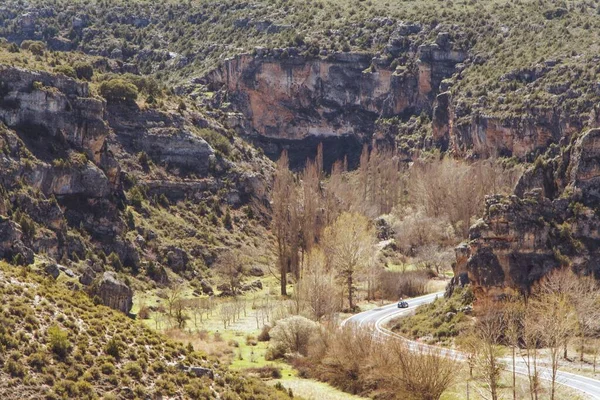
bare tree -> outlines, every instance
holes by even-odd
[[[498,400],[499,396],[498,390],[499,386],[500,375],[504,367],[500,359],[501,354],[500,347],[500,343],[505,326],[505,322],[501,312],[490,300],[484,300],[478,307],[478,318],[473,333],[473,339],[470,343],[471,353],[475,355],[474,359],[476,367],[480,372],[486,384],[492,400]]]
[[[299,221],[296,188],[294,177],[289,168],[289,163],[287,152],[283,151],[280,159],[278,160],[273,187],[272,202],[272,231],[276,239],[276,251],[277,261],[281,290],[281,295],[287,296],[287,275],[290,271],[299,277],[298,255],[299,243]]]
[[[427,347],[420,347],[416,349],[409,349],[405,343],[394,339],[389,339],[384,345],[384,351],[390,355],[387,359],[391,362],[376,371],[385,376],[387,385],[383,390],[394,393],[396,399],[425,400],[438,400],[447,388],[454,382],[461,367],[460,361],[454,358],[442,355],[439,350]]]
[[[173,282],[168,289],[166,293],[167,314],[170,321],[176,320],[177,324],[180,329],[185,325],[185,321],[187,317],[185,310],[184,292],[184,288],[183,283],[179,282]]]
[[[516,400],[516,350],[519,346],[520,337],[522,332],[522,324],[524,316],[524,305],[521,299],[510,299],[513,301],[508,301],[504,303],[503,313],[505,330],[505,340],[511,349],[512,361],[512,388],[513,400]]]
[[[331,318],[335,312],[339,310],[339,304],[336,300],[337,289],[334,272],[326,269],[325,262],[325,258],[322,251],[318,248],[314,248],[308,256],[302,279],[296,285],[293,297],[297,303],[298,313],[304,312],[313,319],[318,320],[325,318]]]
[[[342,213],[333,224],[325,229],[323,241],[325,251],[329,256],[329,265],[335,269],[346,287],[348,298],[349,308],[354,310],[354,304],[355,278],[357,273],[366,267],[371,263],[375,253],[375,232],[373,227],[368,219],[360,214],[348,213]]]
[[[429,216],[438,217],[447,216],[452,224],[457,234],[464,238],[467,237],[472,217],[480,213],[485,195],[495,193],[500,193],[507,190],[512,190],[521,172],[520,168],[506,169],[497,163],[486,161],[471,164],[447,158],[437,161],[426,161],[420,160],[411,168],[410,176],[411,187],[409,191],[411,195],[413,204],[422,204]]]
[[[569,294],[576,290],[578,286],[577,277],[561,271],[555,271],[542,279],[534,288],[528,305],[536,316],[543,343],[550,350],[551,366],[551,388],[550,399],[554,400],[555,396],[559,360],[561,350],[565,348],[570,337],[576,332],[577,318],[574,302]]]
[[[311,251],[315,243],[319,241],[320,234],[322,230],[322,219],[320,215],[320,211],[322,207],[322,196],[320,184],[320,177],[321,173],[317,162],[308,161],[301,175],[302,189],[302,206],[301,219],[302,241],[302,251],[303,255]]]
[[[577,285],[575,285],[570,297],[574,307],[578,324],[578,330],[580,338],[580,362],[584,362],[584,351],[589,337],[600,328],[600,296],[598,284],[595,278],[591,276],[577,276]],[[576,276],[573,272],[569,271],[572,276]]]
[[[537,314],[535,309],[527,305],[527,306],[523,315],[523,331],[522,338],[525,349],[525,354],[523,358],[528,370],[529,389],[531,400],[538,400],[540,388],[540,377],[538,367],[538,348],[541,344],[540,335],[541,335],[540,326],[537,322]]]
[[[246,265],[246,261],[240,251],[234,250],[230,250],[223,253],[218,259],[216,265],[215,272],[221,276],[226,282],[231,292],[234,296],[238,294],[240,288],[244,280],[248,273],[248,269]]]

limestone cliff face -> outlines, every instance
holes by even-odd
[[[74,80],[61,75],[25,70],[18,68],[0,66],[0,121],[17,133],[18,137],[38,161],[30,169],[22,171],[22,175],[31,186],[38,188],[48,195],[53,194],[58,196],[73,195],[82,195],[86,197],[105,197],[110,191],[110,186],[118,184],[118,171],[106,149],[105,142],[110,130],[104,119],[105,102],[90,95],[87,83]],[[90,161],[71,165],[65,162],[73,151],[85,154]],[[52,165],[58,160],[64,161],[58,169]],[[18,144],[6,136],[6,140],[16,148]]]
[[[372,56],[368,54],[349,54],[343,53],[323,59],[308,59],[299,56],[285,59],[278,59],[271,57],[261,58],[250,55],[243,55],[226,62],[225,67],[212,77],[223,82],[228,92],[228,98],[251,122],[252,128],[260,135],[275,138],[297,140],[313,135],[319,136],[342,135],[364,135],[376,116],[400,114],[409,107],[415,107],[426,93],[420,93],[417,77],[411,74],[405,77],[396,75],[386,69],[378,69],[374,72],[366,72],[371,64]],[[423,91],[430,90],[429,85],[423,85]]]
[[[42,253],[56,260],[73,257],[83,258],[90,249],[118,255],[123,265],[139,269],[141,246],[125,219],[126,191],[137,185],[149,196],[158,198],[163,195],[173,202],[187,199],[201,201],[218,193],[231,207],[238,207],[257,197],[264,201],[268,184],[269,164],[255,152],[236,154],[236,162],[215,154],[215,150],[200,135],[201,129],[210,130],[224,140],[231,140],[226,130],[217,122],[194,111],[171,112],[139,107],[135,104],[111,104],[91,93],[87,83],[58,74],[28,70],[0,65],[0,226],[0,258],[11,260],[18,254],[26,262],[31,262],[35,253]],[[148,161],[145,167],[140,166],[139,158],[144,152]],[[229,144],[232,152],[239,151],[234,142]],[[115,306],[124,310],[123,303]]]
[[[485,158],[491,156],[514,156],[523,160],[532,155],[537,151],[544,151],[551,143],[558,143],[564,138],[568,139],[583,128],[585,121],[578,117],[567,116],[556,110],[531,110],[525,117],[505,118],[462,110],[460,104],[454,104],[449,93],[443,93],[438,96],[433,115],[432,129],[435,142],[445,149],[451,150],[457,157],[468,157]]]
[[[244,118],[235,122],[240,133],[256,137],[268,154],[276,156],[280,149],[294,144],[293,151],[305,155],[301,148],[303,144],[316,147],[317,141],[344,138],[351,138],[360,144],[371,137],[375,129],[375,121],[381,117],[404,116],[431,109],[441,81],[453,74],[455,65],[466,58],[465,52],[454,51],[448,44],[444,46],[434,44],[420,46],[416,54],[411,55],[412,64],[393,70],[371,54],[351,53],[337,53],[321,57],[308,57],[294,54],[293,48],[285,50],[290,55],[265,55],[259,52],[255,55],[242,55],[226,61],[223,66],[206,77],[208,84],[226,91],[226,99]]]
[[[0,119],[9,127],[22,131],[28,136],[37,136],[47,134],[54,139],[67,141],[70,145],[87,153],[90,159],[99,163],[105,139],[108,134],[108,127],[103,119],[105,106],[104,101],[90,96],[89,89],[87,83],[74,80],[61,75],[24,70],[19,68],[0,66]]]
[[[498,295],[511,290],[527,292],[533,283],[551,270],[562,265],[569,265],[575,270],[600,277],[600,219],[595,211],[599,205],[600,163],[600,129],[591,129],[559,153],[557,149],[549,151],[543,163],[537,163],[523,175],[512,196],[491,196],[486,199],[486,208],[483,218],[470,228],[469,241],[456,248],[455,276],[467,276],[479,293]]]
[[[153,110],[140,110],[136,105],[113,105],[108,107],[107,114],[108,123],[115,133],[114,140],[130,152],[137,153],[143,151],[157,163],[162,163],[166,166],[179,168],[202,175],[207,175],[210,162],[214,160],[214,151],[205,140],[191,132],[190,127],[181,116]]]

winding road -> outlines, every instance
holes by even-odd
[[[432,302],[437,298],[443,296],[443,292],[438,292],[407,300],[409,307],[402,309],[398,308],[396,303],[380,307],[356,314],[343,321],[341,325],[354,324],[357,326],[372,330],[374,336],[381,339],[390,337],[405,341],[409,347],[414,349],[426,347],[431,347],[420,343],[409,340],[393,332],[385,327],[390,320],[397,317],[409,315],[419,306]],[[584,376],[566,372],[559,371],[557,375],[557,383],[573,388],[580,391],[585,394],[587,398],[600,400],[600,380],[589,378]],[[466,355],[458,351],[436,347],[436,350],[445,356],[449,356],[461,360],[466,360]],[[541,379],[550,380],[551,374],[551,369],[538,366]],[[520,374],[527,375],[527,369],[526,364],[522,361],[517,361],[515,371]],[[504,359],[502,361],[506,363],[508,371],[512,369],[512,360]]]

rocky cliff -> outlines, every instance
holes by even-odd
[[[526,115],[519,114],[515,116],[500,116],[472,110],[464,107],[464,103],[453,101],[452,96],[448,92],[439,94],[433,115],[432,130],[434,141],[443,149],[452,151],[456,156],[465,158],[486,158],[492,156],[516,157],[521,160],[533,161],[537,153],[543,152],[552,144],[558,144],[563,138],[567,140],[574,134],[580,132],[587,122],[587,118],[553,109],[547,110],[533,109],[528,111]]]
[[[348,155],[353,159],[357,158],[363,143],[371,139],[376,129],[376,121],[380,118],[403,117],[420,113],[431,108],[439,89],[441,81],[454,73],[455,65],[466,58],[466,52],[453,50],[446,34],[440,34],[436,43],[419,46],[416,52],[408,57],[405,65],[390,67],[389,62],[365,53],[336,53],[313,57],[299,54],[294,48],[271,50],[259,49],[253,55],[245,54],[226,61],[222,67],[214,71],[205,78],[206,83],[214,89],[222,90],[222,101],[228,101],[242,117],[234,122],[238,131],[254,139],[273,158],[277,157],[282,148],[291,148],[291,165],[302,165],[308,155],[313,154],[319,142],[332,145],[326,164]],[[332,151],[336,147],[342,151]]]
[[[491,196],[487,198],[484,216],[470,229],[468,242],[461,244],[456,250],[457,261],[454,270],[457,282],[469,280],[479,293],[498,295],[511,290],[527,292],[533,283],[554,268],[568,265],[579,272],[600,277],[600,219],[596,210],[600,202],[598,187],[600,178],[600,129],[591,129],[561,150],[555,146],[523,175],[512,196]]]
[[[145,273],[160,283],[169,282],[164,267],[169,267],[175,273],[197,276],[204,265],[214,259],[215,245],[221,224],[215,218],[255,201],[264,202],[268,191],[271,167],[267,161],[232,135],[216,121],[196,111],[171,111],[129,103],[109,103],[92,92],[89,83],[57,74],[0,65],[0,257],[16,264],[31,264],[36,254],[65,264],[82,285],[90,285],[96,275],[103,276],[105,270],[127,271],[132,274]],[[128,312],[131,306],[128,291],[114,285],[115,279],[104,279],[97,294],[106,305]],[[230,221],[227,229],[234,230],[239,223],[248,232],[252,231],[245,213]],[[204,137],[219,144],[218,150],[214,149]],[[167,218],[173,225],[164,224]]]

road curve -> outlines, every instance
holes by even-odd
[[[406,300],[409,306],[409,308],[399,309],[396,303],[391,304],[356,314],[343,321],[342,326],[351,324],[371,330],[374,336],[382,339],[388,337],[392,337],[407,343],[409,347],[413,349],[427,347],[432,347],[405,338],[389,330],[385,326],[391,319],[401,316],[405,316],[411,313],[418,307],[424,304],[431,303],[445,292],[438,292]],[[596,399],[600,400],[600,380],[589,378],[584,376],[566,372],[559,371],[557,375],[557,382],[563,385],[580,391],[592,399]],[[442,355],[453,357],[460,360],[466,360],[465,354],[454,350],[436,347],[436,350],[441,352]],[[541,379],[550,380],[551,370],[548,368],[538,366]],[[527,371],[526,364],[522,361],[517,361],[515,371],[520,374],[527,375]],[[504,359],[508,370],[512,368],[512,360]]]

